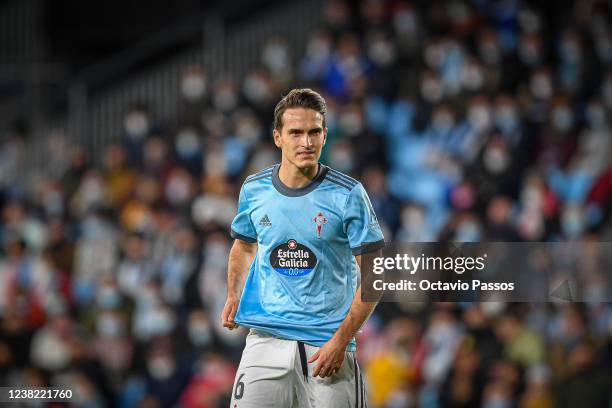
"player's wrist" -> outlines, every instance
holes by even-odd
[[[344,348],[348,346],[351,341],[353,336],[351,336],[348,334],[339,331],[333,336],[333,340],[340,346]]]

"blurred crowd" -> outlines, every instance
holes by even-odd
[[[60,131],[46,139],[47,162],[42,170],[29,166],[24,132],[18,127],[2,137],[0,148],[0,385],[53,385],[72,389],[81,406],[141,406],[227,407],[246,332],[222,330],[218,317],[224,302],[230,224],[235,214],[238,192],[244,177],[278,161],[279,155],[271,140],[272,108],[290,87],[313,87],[327,98],[329,138],[321,161],[364,182],[388,240],[412,241],[609,241],[611,237],[612,165],[612,11],[605,2],[577,1],[560,10],[517,0],[384,1],[363,0],[355,4],[334,0],[326,2],[320,29],[312,33],[301,56],[281,37],[271,38],[261,46],[261,63],[240,80],[209,77],[202,67],[193,66],[181,77],[181,115],[179,127],[165,126],[162,112],[149,111],[146,101],[136,101],[125,115],[123,137],[96,156]],[[608,407],[612,398],[612,306],[596,298],[587,303],[506,304],[498,303],[381,304],[358,336],[358,348],[372,407],[482,407],[491,408]]]

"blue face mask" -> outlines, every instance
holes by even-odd
[[[112,288],[102,288],[99,292],[97,298],[97,303],[100,308],[107,309],[114,309],[120,306],[122,301],[121,296],[117,290]]]
[[[459,242],[478,242],[481,238],[481,234],[480,229],[476,223],[469,222],[465,222],[460,225],[456,231],[455,236],[455,240]]]
[[[198,323],[194,323],[189,325],[188,330],[189,339],[194,346],[200,347],[204,347],[210,345],[212,341],[212,337],[210,329],[207,325]]]

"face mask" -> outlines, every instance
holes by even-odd
[[[128,114],[125,118],[124,127],[128,137],[134,140],[139,140],[143,138],[148,133],[149,129],[149,121],[147,116],[144,112],[138,111],[133,111]]]
[[[208,324],[202,321],[190,324],[188,329],[188,333],[191,343],[195,346],[200,347],[204,347],[210,345],[212,341],[212,337],[210,328]]]
[[[480,131],[485,130],[489,128],[491,124],[491,115],[490,110],[488,107],[481,105],[475,105],[470,107],[468,111],[468,119],[470,123],[476,130]]]
[[[309,43],[307,49],[307,53],[309,57],[315,60],[324,60],[328,58],[331,54],[331,45],[329,40],[323,37],[314,37]]]
[[[565,61],[569,63],[575,63],[579,61],[581,56],[581,51],[579,45],[575,41],[571,40],[572,41],[564,41],[561,46],[561,58]]]
[[[444,61],[444,56],[445,54],[443,45],[438,44],[436,45],[431,45],[426,48],[424,57],[426,62],[429,67],[434,68],[439,68]]]
[[[244,83],[243,87],[243,91],[245,95],[251,102],[260,103],[264,101],[268,98],[269,92],[269,86],[263,78],[258,75],[250,75]]]
[[[541,52],[539,48],[534,44],[525,41],[520,44],[518,52],[520,60],[526,65],[530,66],[534,66],[538,64],[541,60]]]
[[[340,126],[343,132],[344,133],[349,136],[355,136],[359,134],[363,129],[363,121],[360,114],[350,111],[349,112],[341,114],[339,121]]]
[[[494,65],[499,63],[501,59],[501,54],[498,45],[492,42],[485,42],[480,45],[480,55],[482,59],[486,64],[490,65]]]
[[[543,199],[543,195],[540,189],[536,187],[528,186],[522,192],[521,196],[521,200],[525,206],[525,207],[535,209],[540,209]]]
[[[183,129],[177,134],[175,144],[175,148],[179,156],[184,159],[189,159],[194,157],[198,155],[200,151],[200,142],[198,133],[193,129]]]
[[[508,155],[505,149],[498,147],[488,147],[485,151],[483,157],[483,161],[485,166],[491,174],[497,174],[501,173],[506,170],[509,164],[509,160]]]
[[[484,74],[482,70],[478,65],[474,64],[470,64],[462,71],[461,80],[465,88],[470,91],[476,91],[482,88],[484,84]]]
[[[607,126],[606,119],[606,114],[603,108],[598,104],[591,104],[588,108],[586,113],[587,121],[591,127],[596,129],[605,127]]]
[[[98,332],[102,337],[109,338],[115,338],[120,337],[123,333],[123,326],[119,318],[110,314],[102,314],[98,319],[96,327]]]
[[[580,236],[584,230],[584,221],[581,213],[579,209],[569,208],[562,215],[561,220],[561,224],[564,234],[568,237],[574,238]]]
[[[557,108],[553,110],[552,117],[552,122],[554,129],[561,132],[565,132],[571,129],[573,122],[573,116],[569,108]]]
[[[421,210],[413,207],[409,207],[402,210],[401,217],[401,223],[404,228],[415,229],[420,229],[425,223],[425,216]]]
[[[52,190],[44,195],[42,204],[47,215],[52,216],[61,216],[64,212],[64,200],[63,196],[61,192],[57,190]]]
[[[484,403],[483,407],[486,408],[510,408],[511,406],[510,402],[505,398],[501,396],[495,396],[490,399]]]
[[[254,147],[260,139],[261,135],[261,129],[258,123],[254,120],[245,120],[238,123],[236,131],[237,137],[249,148]]]
[[[551,97],[552,93],[552,84],[550,78],[547,76],[538,74],[533,77],[532,78],[530,86],[532,94],[537,98],[542,99],[547,99]]]
[[[453,116],[447,113],[441,112],[443,113],[438,113],[434,114],[432,121],[432,126],[435,131],[443,133],[451,130],[454,125],[454,120]]]
[[[514,132],[518,127],[518,116],[515,108],[508,106],[501,106],[496,109],[495,114],[495,123],[498,128],[504,133],[508,134]]]
[[[456,231],[455,236],[455,240],[458,242],[478,242],[481,238],[481,232],[479,227],[477,223],[471,222],[462,222]]]
[[[384,39],[379,39],[371,43],[368,48],[368,56],[379,66],[384,67],[388,66],[394,62],[395,58],[395,50],[394,45],[390,42]]]
[[[532,34],[537,32],[541,29],[541,24],[540,17],[532,10],[527,9],[523,9],[523,10],[519,12],[519,23],[522,29],[525,33]]]
[[[420,88],[423,99],[427,102],[432,104],[441,101],[444,95],[444,90],[442,84],[439,80],[431,79],[425,79],[421,84]]]
[[[110,287],[102,287],[99,291],[97,297],[97,303],[100,308],[107,309],[115,309],[121,305],[121,296],[116,288]]]
[[[223,112],[228,112],[232,110],[236,107],[237,103],[237,97],[234,91],[228,88],[224,88],[217,91],[213,98],[213,104],[215,108]]]
[[[411,35],[415,33],[418,29],[418,22],[417,17],[413,11],[407,10],[403,10],[394,15],[393,20],[393,25],[396,31],[401,34],[407,35]]]
[[[138,292],[139,296],[137,298],[137,306],[139,309],[146,310],[152,308],[160,303],[159,295],[154,289],[146,288]]]
[[[191,195],[191,184],[187,178],[183,175],[172,175],[168,181],[165,190],[167,199],[174,204],[184,204],[190,199]]]
[[[101,202],[104,198],[105,193],[104,188],[100,180],[96,177],[88,177],[84,182],[80,190],[81,195],[83,202],[92,205]]]
[[[490,301],[480,303],[480,307],[484,314],[489,318],[493,318],[500,315],[504,311],[506,307],[505,303],[502,302]]]
[[[289,65],[289,60],[288,51],[284,45],[280,44],[271,44],[266,46],[263,52],[262,57],[263,63],[273,72],[277,72],[286,69]]]
[[[167,379],[172,376],[175,370],[175,363],[171,358],[167,357],[154,357],[149,360],[148,365],[148,370],[151,376],[157,380],[163,380]]]
[[[351,148],[347,146],[335,146],[331,151],[329,157],[330,162],[335,169],[336,167],[339,171],[346,172],[351,172],[354,166],[354,161],[355,163],[353,152]]]
[[[206,81],[204,76],[196,73],[191,74],[187,74],[183,79],[181,83],[181,90],[183,97],[189,101],[196,101],[201,99],[205,96],[206,92]]]
[[[454,2],[449,5],[448,10],[448,14],[451,21],[456,24],[460,24],[467,21],[470,16],[470,11],[464,3],[458,2]]]
[[[167,310],[158,308],[158,309],[153,311],[148,314],[146,327],[148,327],[150,333],[156,335],[164,335],[169,333],[173,330],[174,326],[174,318],[172,314]]]
[[[443,344],[455,337],[455,331],[451,323],[443,322],[437,322],[432,324],[427,332],[427,337],[429,341],[433,344]]]

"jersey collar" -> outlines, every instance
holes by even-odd
[[[274,166],[272,173],[272,183],[278,192],[286,196],[291,197],[298,197],[307,194],[317,188],[317,187],[324,179],[328,171],[328,167],[320,163],[319,164],[319,169],[317,174],[310,184],[300,188],[291,188],[285,185],[280,179],[279,175],[280,163]]]

